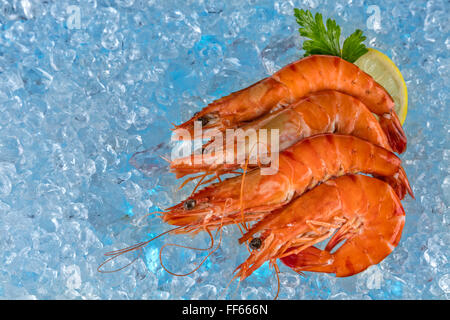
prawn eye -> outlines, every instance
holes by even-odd
[[[260,248],[262,244],[262,242],[261,238],[253,238],[250,243],[249,245],[252,250],[255,250]]]
[[[189,199],[185,201],[183,205],[185,210],[191,210],[195,208],[196,204],[196,200],[192,199]]]

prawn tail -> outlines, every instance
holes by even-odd
[[[375,177],[388,183],[393,189],[399,198],[399,199],[403,199],[407,192],[414,200],[415,198],[413,192],[408,179],[406,173],[403,168],[401,166],[398,172],[395,176],[389,176],[385,177],[374,175]]]
[[[406,150],[407,143],[407,139],[397,115],[394,110],[389,114],[387,114],[380,117],[380,124],[388,139],[390,145],[394,152],[401,154]]]
[[[406,173],[403,168],[402,166],[399,171],[399,175],[398,178],[401,183],[401,184],[406,190],[410,196],[414,199],[415,199],[413,192],[408,180]]]

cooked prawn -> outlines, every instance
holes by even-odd
[[[330,178],[347,174],[361,172],[375,175],[387,178],[402,199],[407,190],[412,197],[412,191],[406,176],[401,166],[401,160],[393,153],[364,140],[352,136],[328,134],[323,134],[304,139],[279,154],[279,168],[277,173],[273,175],[261,175],[260,168],[251,171],[246,175],[244,185],[240,176],[233,177],[207,187],[190,196],[187,200],[167,210],[163,215],[163,220],[173,225],[191,227],[182,231],[187,232],[204,227],[212,228],[221,225],[240,223],[243,214],[247,222],[260,219],[270,212],[288,203],[309,189]]]
[[[388,256],[399,243],[405,219],[405,214],[400,200],[392,188],[384,182],[374,178],[360,175],[349,175],[330,180],[311,190],[287,206],[276,211],[252,227],[238,242],[242,243],[251,239],[258,239],[259,249],[253,250],[248,258],[237,269],[236,278],[245,279],[267,261],[275,265],[278,258],[297,272],[309,271],[335,273],[339,277],[349,276],[361,272],[370,266],[378,263]],[[331,237],[324,251],[317,249],[314,245]],[[335,252],[331,252],[336,245],[346,240]]]
[[[268,114],[242,127],[243,131],[266,129],[269,135],[273,129],[279,129],[278,150],[282,151],[299,141],[307,137],[323,133],[332,133],[352,135],[368,141],[391,151],[391,148],[385,134],[376,118],[361,101],[349,95],[335,91],[330,90],[310,94],[288,107],[272,114]],[[170,164],[171,171],[179,178],[192,173],[205,172],[215,173],[238,169],[240,165],[238,159],[250,159],[250,150],[256,150],[262,146],[262,150],[273,151],[270,141],[259,141],[260,136],[256,135],[255,148],[250,144],[249,140],[245,140],[245,143],[239,143],[235,135],[231,135],[221,144],[224,148],[213,150],[206,147],[202,154],[194,154],[190,156],[173,160]],[[261,164],[256,158],[250,164]],[[230,158],[235,160],[233,162],[223,161]]]
[[[406,148],[406,138],[397,115],[394,110],[394,101],[387,91],[370,76],[353,64],[335,56],[319,55],[312,55],[287,65],[269,77],[261,80],[247,88],[240,90],[213,102],[196,114],[188,121],[175,127],[187,129],[192,133],[194,129],[194,121],[200,121],[205,131],[215,128],[223,131],[227,128],[236,128],[265,114],[277,110],[295,102],[310,93],[326,90],[336,90],[354,96],[367,106],[370,111],[380,116],[382,127],[385,131],[392,149],[396,152],[402,153]]]

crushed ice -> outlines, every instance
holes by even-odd
[[[0,298],[15,299],[172,299],[215,299],[221,297],[234,269],[246,256],[246,250],[236,244],[237,230],[226,228],[222,246],[199,271],[181,279],[169,275],[159,265],[158,248],[165,243],[177,242],[199,247],[208,247],[208,236],[160,238],[146,248],[136,263],[118,273],[99,274],[95,268],[104,260],[103,253],[142,241],[168,228],[152,215],[142,224],[135,223],[137,218],[181,200],[189,191],[174,192],[179,183],[167,171],[166,165],[158,155],[168,153],[171,123],[180,123],[214,99],[251,84],[301,56],[300,39],[292,12],[293,7],[314,9],[337,20],[346,35],[356,28],[363,29],[371,45],[388,54],[400,68],[408,85],[409,111],[404,128],[409,139],[408,150],[402,157],[417,200],[405,200],[406,224],[400,245],[385,261],[354,277],[341,279],[322,274],[310,274],[304,279],[282,266],[280,299],[301,299],[446,299],[450,298],[449,232],[450,180],[450,152],[448,111],[450,76],[448,2],[444,0],[420,1],[306,0],[302,1],[238,0],[139,1],[127,0],[41,1],[0,1]],[[232,285],[225,296],[240,299],[271,299],[276,290],[276,278],[265,264],[237,289]],[[204,255],[200,252],[168,250],[164,258],[175,271],[188,272]],[[138,154],[129,162],[134,153],[153,149],[153,157]],[[122,256],[117,265],[125,264],[135,257]]]

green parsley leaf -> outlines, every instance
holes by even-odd
[[[340,45],[340,38],[341,28],[337,25],[335,20],[327,19],[325,27],[322,16],[319,12],[313,17],[312,13],[308,10],[300,10],[296,8],[294,10],[294,15],[298,24],[300,25],[299,32],[301,36],[311,39],[303,42],[303,48],[305,51],[305,56],[317,54],[338,56],[350,62],[354,62],[362,55],[367,52],[367,49],[362,42],[366,39],[361,30],[357,30],[344,41],[342,51]]]
[[[343,59],[353,63],[361,56],[368,52],[368,50],[362,42],[367,38],[362,35],[362,31],[358,29],[352,34],[344,41],[341,56]]]

